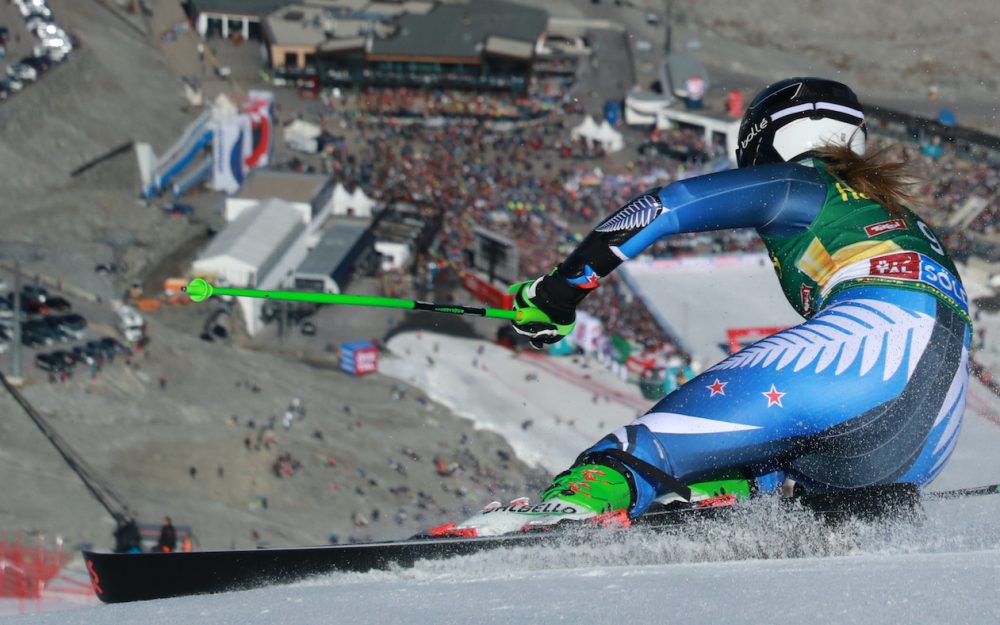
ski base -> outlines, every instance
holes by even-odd
[[[445,558],[502,548],[542,545],[553,540],[586,541],[596,536],[626,535],[628,530],[603,529],[592,525],[563,523],[546,531],[534,531],[491,537],[435,537],[423,535],[406,540],[362,544],[273,549],[164,553],[122,554],[85,552],[84,556],[96,595],[105,603],[127,602],[248,589],[300,580],[308,577],[336,572],[363,572],[396,566],[409,567],[419,560]],[[874,519],[905,516],[919,512],[921,495],[913,484],[890,484],[820,495],[809,495],[781,501],[791,507],[800,506],[828,522],[836,523],[848,518]],[[739,503],[717,506],[700,506],[685,503],[660,506],[632,519],[629,525],[659,530],[674,528],[695,520],[722,518],[743,507]],[[994,490],[972,494],[993,494]]]

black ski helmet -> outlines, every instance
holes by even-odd
[[[795,77],[770,84],[755,97],[744,114],[740,127],[736,152],[738,167],[798,160],[817,148],[827,144],[846,145],[859,154],[864,154],[867,133],[864,111],[856,95],[847,85],[831,80],[812,77]]]

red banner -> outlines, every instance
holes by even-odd
[[[506,288],[502,288],[491,284],[474,273],[467,271],[461,274],[463,286],[475,297],[489,307],[510,310],[513,303],[513,295],[506,293]]]
[[[372,346],[373,347],[356,350],[354,353],[354,371],[355,375],[363,375],[378,372],[378,351],[376,347]]]
[[[736,353],[745,346],[778,332],[785,329],[785,326],[777,326],[773,327],[731,328],[727,330],[728,345],[731,354]]]

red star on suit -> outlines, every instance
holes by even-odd
[[[599,280],[599,276],[594,272],[586,276],[586,282],[578,285],[577,284],[578,288],[585,289],[595,289],[600,286]]]
[[[716,395],[721,395],[725,396],[724,388],[729,382],[722,382],[715,378],[714,384],[706,386],[711,392],[710,397],[714,397]]]
[[[761,393],[768,399],[768,408],[774,405],[784,408],[781,402],[782,397],[788,393],[778,391],[773,383],[770,389],[770,391]]]

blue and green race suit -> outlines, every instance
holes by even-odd
[[[710,368],[665,397],[643,416],[603,438],[581,456],[617,448],[689,484],[741,471],[762,491],[777,490],[787,477],[816,492],[904,481],[924,486],[941,471],[956,444],[965,405],[971,324],[965,290],[954,266],[933,230],[907,208],[885,208],[832,175],[821,161],[809,160],[726,171],[678,181],[639,195],[600,223],[559,267],[555,274],[582,289],[593,288],[603,277],[659,239],[672,234],[755,227],[767,247],[786,298],[807,321],[759,341]],[[654,478],[631,466],[635,491],[631,514],[644,511],[665,490]]]

